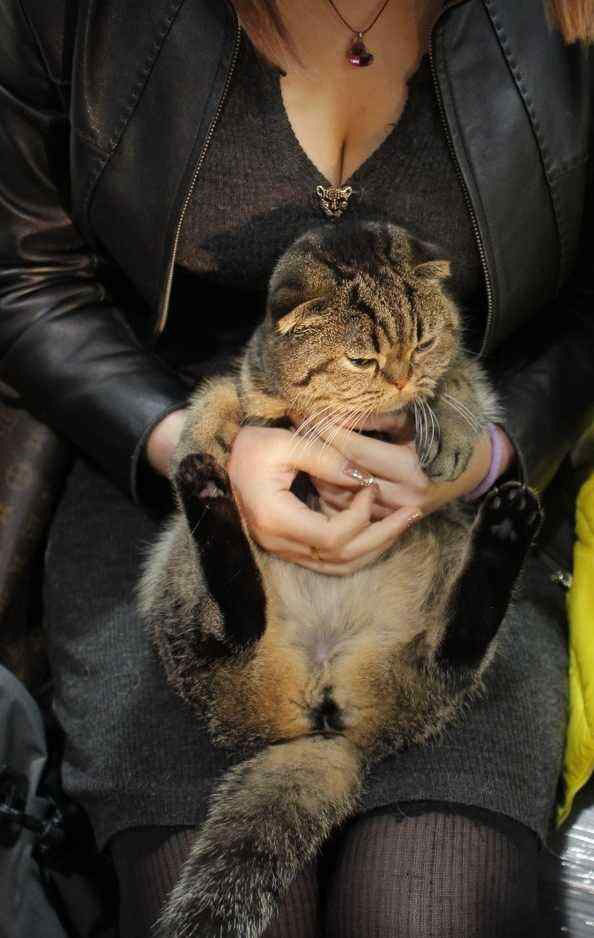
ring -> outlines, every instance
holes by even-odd
[[[362,472],[358,469],[354,468],[351,473],[352,477],[359,483],[361,487],[369,487],[375,484],[376,481],[374,475],[368,475]]]
[[[318,550],[316,547],[312,546],[311,548],[310,546],[310,552],[312,559],[318,562],[321,562],[321,558]]]

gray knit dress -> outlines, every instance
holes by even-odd
[[[73,469],[51,532],[46,561],[46,613],[55,686],[55,711],[66,732],[64,786],[88,810],[101,847],[116,833],[130,827],[196,825],[204,818],[213,784],[240,755],[213,747],[185,704],[169,688],[135,607],[135,588],[142,559],[158,528],[158,520],[131,501],[88,463],[80,459]],[[185,375],[202,372],[204,359],[234,346],[254,325],[271,267],[289,244],[307,228],[324,220],[315,187],[328,184],[297,142],[283,106],[278,73],[259,60],[245,35],[231,90],[192,197],[180,246],[171,324],[160,351]],[[546,559],[533,553],[525,569],[522,586],[503,625],[497,656],[486,680],[487,692],[435,742],[391,757],[374,769],[363,796],[363,810],[414,800],[440,801],[485,808],[520,821],[545,840],[550,829],[565,735],[567,658],[563,593],[551,581]],[[480,331],[485,310],[480,262],[470,220],[434,99],[429,64],[426,57],[411,80],[407,105],[396,127],[348,181],[353,190],[346,215],[386,218],[410,227],[418,236],[442,246],[454,263],[454,288],[464,312],[469,344]],[[231,289],[235,302],[223,302]]]

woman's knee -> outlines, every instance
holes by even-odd
[[[399,817],[390,811],[363,816],[353,823],[345,834],[328,883],[326,913],[328,938],[387,938],[396,935],[411,938],[507,938],[533,935],[537,919],[536,836],[520,825],[504,830],[473,817],[436,809],[406,817]]]

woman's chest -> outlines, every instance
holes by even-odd
[[[333,182],[316,162],[316,153],[306,148],[293,125],[279,75],[259,61],[247,43],[242,44],[235,79],[188,206],[178,252],[178,264],[215,283],[248,291],[264,289],[276,260],[296,238],[310,228],[328,221],[321,193]],[[400,115],[350,174],[341,180],[347,193],[342,214],[333,220],[339,225],[342,218],[382,218],[411,228],[421,237],[439,244],[454,262],[454,285],[469,302],[481,288],[481,270],[476,241],[461,185],[451,158],[435,98],[429,59],[424,58],[407,86],[407,96]],[[322,129],[324,109],[315,103],[315,117]],[[325,134],[326,146],[331,146],[332,135]]]

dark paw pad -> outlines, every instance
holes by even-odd
[[[484,501],[479,518],[480,526],[482,534],[503,546],[516,545],[526,550],[536,537],[542,521],[542,512],[536,495],[519,482],[508,482],[491,492]]]
[[[178,487],[183,496],[190,496],[205,500],[213,498],[231,497],[231,493],[227,473],[213,457],[205,453],[194,453],[185,457],[181,462],[178,468],[175,479]]]

